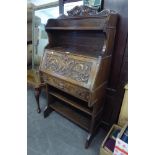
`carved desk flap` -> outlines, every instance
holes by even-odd
[[[64,53],[52,50],[45,50],[41,66],[40,65],[40,70],[42,70],[44,72],[54,76],[78,85],[86,88],[90,89],[92,83],[95,77],[97,70],[97,58],[89,57],[87,57],[70,53],[66,52]]]

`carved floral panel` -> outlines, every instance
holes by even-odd
[[[75,80],[80,82],[87,83],[89,79],[91,72],[91,68],[93,64],[92,62],[88,62],[76,59],[75,59],[71,57],[66,54],[60,54],[54,53],[50,52],[52,53],[47,53],[45,54],[44,65],[43,64],[44,69],[45,69],[53,73],[55,73],[62,76]]]

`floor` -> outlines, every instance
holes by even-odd
[[[27,155],[99,155],[99,149],[102,142],[106,134],[106,132],[102,129],[100,129],[98,133],[94,139],[93,140],[89,148],[87,149],[84,148],[85,141],[87,136],[87,132],[76,125],[55,112],[52,112],[50,116],[48,118],[44,119],[42,111],[40,114],[39,115],[36,111],[36,104],[33,90],[29,87],[27,90],[27,143]],[[40,101],[41,109],[43,110],[46,104],[46,98],[45,93],[42,93],[41,96]]]

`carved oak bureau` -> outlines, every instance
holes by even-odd
[[[47,34],[48,34],[49,42],[45,49],[43,57],[40,66],[40,72],[46,84],[47,100],[47,106],[44,112],[44,117],[47,117],[53,110],[59,113],[70,120],[74,122],[81,127],[88,131],[88,135],[85,146],[87,148],[95,134],[100,124],[102,117],[102,113],[103,109],[106,86],[108,81],[108,77],[109,73],[116,28],[117,15],[114,11],[108,10],[103,10],[102,12],[98,12],[94,9],[84,6],[74,8],[68,12],[68,16],[62,16],[57,19],[49,19],[45,27]]]

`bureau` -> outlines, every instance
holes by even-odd
[[[85,147],[87,148],[95,135],[98,128],[102,119],[102,114],[104,106],[104,101],[110,68],[111,61],[116,29],[117,18],[117,14],[113,11],[109,10],[104,10],[101,12],[97,12],[96,10],[86,6],[74,7],[71,11],[68,11],[68,16],[62,16],[57,19],[49,19],[45,27],[48,37],[49,42],[45,49],[40,66],[40,73],[43,79],[46,84],[47,102],[47,106],[44,112],[44,118],[48,117],[50,113],[54,110],[78,125],[88,131],[88,136],[86,139]]]

